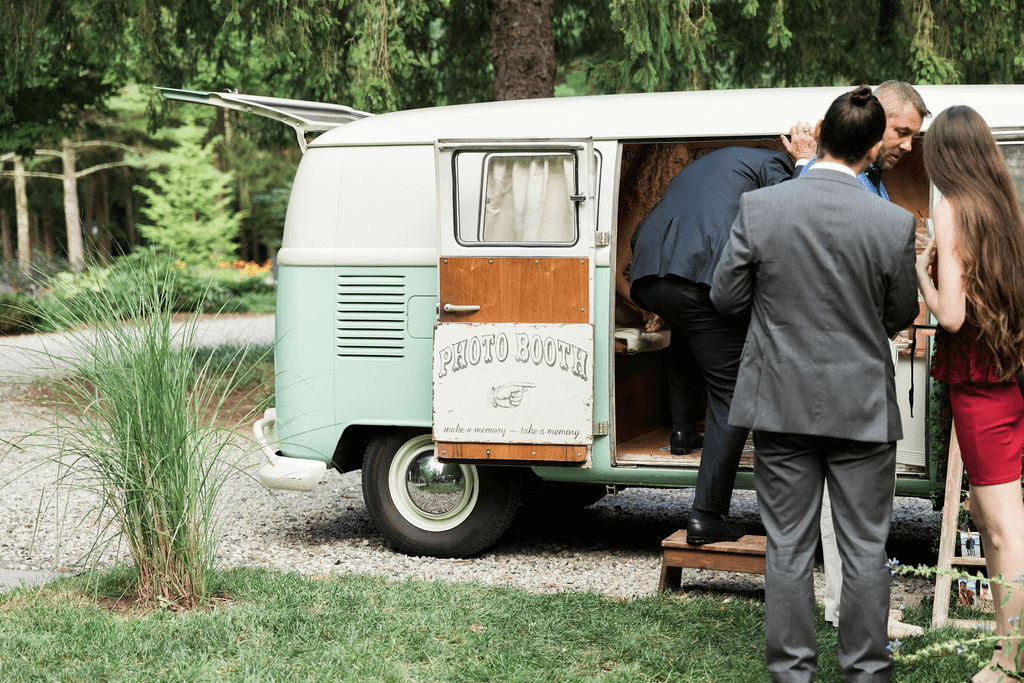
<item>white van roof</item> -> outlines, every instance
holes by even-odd
[[[773,137],[785,132],[797,121],[815,121],[822,117],[832,101],[850,87],[694,91],[537,99],[457,105],[394,112],[360,119],[326,132],[308,145],[312,147],[347,145],[430,144],[439,139],[546,139],[587,138],[643,141],[671,138],[696,139]],[[1024,85],[917,86],[929,110],[934,114],[952,105],[967,104],[978,110],[995,132],[1024,131]]]

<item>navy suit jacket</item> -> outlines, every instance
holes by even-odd
[[[740,195],[751,190],[776,184],[793,177],[794,167],[787,155],[759,148],[743,147],[728,147],[714,151],[687,165],[674,177],[658,204],[638,226],[631,241],[633,253],[630,271],[630,285],[643,277],[672,275],[710,286],[713,280],[713,274],[739,209]],[[638,304],[644,305],[633,295]]]

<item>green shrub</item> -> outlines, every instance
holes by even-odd
[[[275,289],[274,285],[265,281],[263,277],[256,277],[239,275],[224,282],[224,286],[231,292],[232,296],[244,296],[255,293],[273,292]]]
[[[234,288],[225,281],[197,271],[152,248],[142,248],[129,255],[119,258],[113,265],[106,267],[93,267],[83,273],[62,272],[49,280],[49,294],[38,303],[42,309],[61,313],[58,317],[86,318],[100,310],[114,318],[125,319],[137,316],[142,312],[142,306],[135,295],[139,277],[160,278],[165,283],[158,294],[161,304],[173,312],[216,313],[227,307],[235,295]],[[54,316],[43,316],[45,322]]]
[[[180,312],[212,313],[220,311],[228,302],[232,296],[231,291],[215,278],[205,277],[188,268],[180,269],[177,281],[177,287],[173,295],[173,310]]]
[[[30,295],[17,292],[0,292],[0,335],[20,334],[34,331],[40,319],[40,310],[35,298]]]
[[[173,312],[219,313],[272,313],[275,309],[276,286],[264,276],[244,275],[232,269],[204,269],[188,266],[149,246],[117,259],[110,267],[93,266],[83,273],[61,272],[49,277],[40,275],[39,281],[44,283],[46,293],[35,297],[21,292],[0,293],[0,334],[54,331],[55,320],[66,318],[91,322],[88,317],[100,310],[110,319],[130,319],[141,314],[142,308],[134,293],[140,276],[162,278],[165,284],[159,295],[161,302]]]
[[[224,305],[223,312],[228,313],[274,313],[276,304],[276,291],[272,288],[265,291],[257,291],[251,292],[242,296],[232,298]]]
[[[204,372],[226,387],[248,387],[255,385],[272,388],[274,380],[273,345],[244,345],[239,347],[224,346],[197,348],[191,351],[193,366],[197,371]],[[254,410],[260,413],[264,406],[257,405]]]

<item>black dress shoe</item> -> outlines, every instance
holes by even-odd
[[[739,525],[709,514],[693,511],[687,527],[687,543],[694,545],[737,540],[745,534],[744,529]]]
[[[670,438],[670,452],[674,455],[683,455],[688,454],[697,449],[701,449],[703,445],[703,438],[699,432],[694,431],[690,432],[678,431],[673,431]]]

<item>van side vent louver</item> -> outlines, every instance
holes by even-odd
[[[404,356],[406,334],[406,305],[405,278],[401,275],[388,276],[370,275],[339,275],[337,283],[337,312],[336,321],[337,355],[343,357],[399,358]]]

